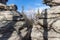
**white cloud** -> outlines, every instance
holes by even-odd
[[[38,10],[38,8],[34,8],[36,9],[25,10],[25,12],[24,12],[27,16],[29,19],[34,18],[35,14],[37,14]],[[42,11],[43,10],[39,8],[39,12],[41,13]]]
[[[28,8],[30,9],[24,10],[24,12],[27,16],[29,19],[34,17],[34,15],[38,12],[38,8],[40,13],[41,13],[43,9],[49,8],[47,7],[49,6],[44,6],[42,7],[38,7],[34,8],[30,7]],[[39,3],[38,5],[40,5]],[[20,12],[21,12],[21,11],[20,10]]]
[[[38,12],[38,9],[39,9],[40,14],[42,11],[42,9],[41,8],[36,8],[34,9],[26,10],[24,11],[28,14],[33,14]]]

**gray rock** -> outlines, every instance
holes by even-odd
[[[60,1],[59,0],[58,1],[57,0],[44,0],[44,2],[46,2],[45,4],[50,5],[50,6],[53,6],[50,8],[49,9],[46,9],[41,13],[40,18],[38,18],[38,20],[37,20],[36,24],[33,24],[32,33],[31,33],[32,40],[60,40],[60,26],[59,23],[60,23],[60,11],[59,10],[60,10],[60,5],[58,6],[58,4],[60,4]],[[58,3],[56,5],[53,5],[54,3]],[[52,3],[51,5],[50,3]],[[53,3],[53,2],[55,2]]]
[[[5,3],[9,0],[5,0],[3,4],[3,1],[2,4],[0,1],[0,40],[31,40],[31,34],[32,26],[32,22],[29,20],[27,18],[25,14],[21,14],[21,13],[17,11],[17,6],[15,5],[7,6],[9,5],[4,4]],[[0,0],[1,1],[3,0]]]
[[[60,5],[60,0],[56,1],[58,0],[44,0],[44,3],[50,6],[55,6]]]

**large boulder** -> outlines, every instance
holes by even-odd
[[[22,15],[23,14],[18,13],[20,12],[14,11],[1,11],[0,14],[0,40],[8,40],[6,39],[11,40],[9,39],[15,40],[19,40],[15,38],[17,38],[17,35],[20,39],[20,36],[18,36],[19,34],[19,28],[23,27],[23,26],[25,23],[25,21]],[[15,31],[14,32],[14,30],[15,30]],[[2,35],[2,36],[1,37],[1,35]],[[10,39],[10,37],[11,37],[11,38]]]
[[[32,21],[27,18],[25,14],[20,14],[19,12],[15,11],[1,11],[0,14],[0,40],[31,40],[31,36],[32,26]]]
[[[34,24],[32,30],[31,37],[32,35],[32,40],[60,40],[60,24],[59,26],[60,20],[60,6],[54,6],[56,7],[52,7],[43,11],[41,14],[40,18],[37,20],[37,24]]]
[[[60,5],[60,0],[56,1],[58,0],[44,0],[44,3],[50,6],[55,6]]]

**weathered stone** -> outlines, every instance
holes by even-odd
[[[58,0],[44,0],[45,4],[46,4],[52,7],[48,9],[46,9],[41,13],[40,18],[39,17],[37,21],[36,24],[33,25],[32,32],[31,34],[32,40],[60,40],[60,23],[59,25],[60,21],[60,0],[56,1]],[[55,3],[55,4],[54,5],[54,3]],[[58,5],[59,5],[59,6],[58,7]]]
[[[39,18],[36,26],[36,24],[34,25],[33,26],[31,35],[33,40],[36,40],[34,39],[39,40],[43,40],[46,39],[44,40],[48,39],[49,40],[57,40],[55,39],[59,40],[60,38],[59,34],[60,36],[60,24],[59,26],[60,20],[59,11],[57,10],[56,12],[56,9],[54,13],[54,10],[52,10],[48,9],[47,12],[47,16],[46,14],[47,17],[46,19],[44,15],[45,15],[45,13],[42,13],[40,19]],[[45,39],[46,38],[42,37],[45,36],[46,37],[47,35],[47,38]],[[47,27],[47,28],[44,27],[48,26]],[[48,12],[48,10],[49,10],[49,11]],[[51,13],[51,11],[52,11],[52,12]],[[51,15],[51,16],[50,17],[50,15]]]
[[[55,6],[60,5],[60,0],[56,1],[58,0],[44,0],[44,3],[50,6]]]
[[[32,24],[31,20],[28,20],[25,14],[21,14],[21,13],[17,11],[17,6],[15,5],[13,5],[9,6],[4,4],[9,0],[6,0],[4,1],[0,0],[1,1],[0,4],[0,40],[31,40],[31,36]],[[23,15],[24,15],[24,16],[23,17]]]

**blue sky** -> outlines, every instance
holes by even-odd
[[[43,9],[47,8],[46,5],[44,5],[42,1],[44,0],[9,0],[7,4],[10,4],[8,5],[12,4],[16,4],[18,8],[18,12],[19,10],[20,12],[23,4],[25,10],[34,9],[39,8]]]

